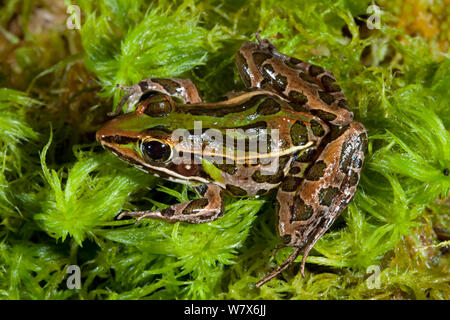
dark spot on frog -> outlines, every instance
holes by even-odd
[[[335,98],[331,95],[325,92],[320,90],[321,91],[318,91],[319,96],[321,100],[325,102],[326,104],[331,105],[335,100]]]
[[[313,65],[311,65],[309,69],[309,74],[313,77],[315,77],[324,72],[326,71],[321,67]]]
[[[273,89],[271,85],[267,79],[265,78],[259,83],[258,87],[265,90],[272,91],[273,91]]]
[[[291,139],[293,144],[297,146],[306,144],[308,140],[308,131],[306,125],[301,121],[297,121],[291,126],[290,133]]]
[[[279,183],[283,180],[284,176],[284,174],[283,170],[278,170],[276,174],[271,175],[267,174],[262,174],[260,170],[258,170],[253,173],[252,178],[255,182],[260,183],[266,183],[275,184]]]
[[[359,149],[360,151],[364,151],[367,147],[368,142],[367,139],[367,135],[366,133],[362,133],[358,136],[357,141],[358,145],[359,143]]]
[[[348,130],[349,126],[350,125],[342,126],[337,126],[331,125],[330,127],[330,131],[329,138],[331,141],[335,140],[340,136],[346,131]]]
[[[341,90],[340,86],[336,84],[336,80],[327,75],[325,75],[321,77],[321,81],[326,91],[331,92],[336,92],[341,91]]]
[[[294,57],[290,57],[289,62],[295,65],[302,63],[303,61]]]
[[[272,58],[272,55],[268,53],[263,52],[259,52],[257,51],[252,54],[254,61],[255,65],[258,66],[262,65],[263,62],[267,60]]]
[[[288,58],[290,59],[283,59],[284,63],[288,66],[293,69],[301,69],[301,66],[299,66],[303,61],[299,59],[292,57]]]
[[[272,66],[271,64],[267,63],[262,66],[262,73],[267,80],[270,81],[275,79],[275,71]]]
[[[281,105],[276,101],[272,98],[267,98],[261,103],[260,104],[257,109],[257,113],[261,115],[269,115],[278,113],[281,109]]]
[[[285,244],[287,244],[291,242],[291,235],[287,234],[280,236],[280,240]]]
[[[335,114],[318,109],[314,109],[316,110],[311,110],[311,112],[312,114],[317,116],[326,121],[332,121],[336,119],[337,117]]]
[[[299,72],[299,77],[303,80],[313,84],[317,84],[316,83],[308,74],[301,72]]]
[[[222,171],[230,175],[232,175],[236,173],[237,169],[237,167],[233,164],[216,164],[214,165]]]
[[[291,157],[288,155],[284,155],[286,156],[279,157],[278,162],[279,166],[279,170],[283,170],[287,163],[290,159]]]
[[[290,107],[294,110],[298,112],[300,112],[309,113],[309,109],[304,106],[305,105],[301,105],[294,103],[289,103]]]
[[[162,78],[156,78],[151,80],[159,84],[171,94],[176,94],[178,89],[180,88],[180,85],[176,82],[170,79]]]
[[[286,192],[294,192],[300,184],[303,179],[302,179],[298,177],[297,177],[290,176],[286,177],[281,185],[281,189]]]
[[[255,182],[262,183],[268,183],[275,184],[279,183],[283,180],[284,176],[284,169],[290,157],[291,156],[283,156],[278,158],[278,166],[277,170],[278,171],[273,174],[269,174],[269,172],[264,172],[264,174],[259,170],[255,171],[252,176],[252,178]]]
[[[294,221],[303,221],[308,219],[312,216],[313,212],[313,210],[312,206],[308,205],[302,200],[298,194],[297,196],[295,196],[293,205],[291,208],[291,223]]]
[[[305,178],[310,181],[318,181],[324,174],[326,167],[326,165],[324,161],[320,160],[313,164],[309,170],[308,170]]]
[[[287,78],[286,76],[278,75],[277,74],[276,79],[274,86],[280,92],[284,92],[287,86]]]
[[[284,92],[286,88],[287,84],[287,77],[283,76],[279,74],[275,75],[275,71],[271,64],[267,63],[262,66],[262,73],[265,79],[267,79],[270,84],[279,92]]]
[[[298,167],[292,167],[289,171],[289,175],[295,175],[299,173],[300,173],[301,169]]]
[[[257,195],[263,195],[267,193],[269,191],[265,189],[259,189],[256,194]]]
[[[164,209],[161,211],[161,215],[166,216],[164,217],[169,217],[173,216],[173,215],[175,211],[176,210],[174,210],[169,207],[169,208]]]
[[[314,148],[309,148],[301,153],[296,160],[299,162],[309,162],[313,160],[315,153],[316,149]]]
[[[243,189],[239,187],[233,185],[227,184],[226,186],[226,190],[230,192],[232,195],[239,196],[246,196],[247,194],[247,192]]]
[[[325,131],[323,127],[319,122],[315,120],[311,120],[310,123],[313,134],[318,137],[322,137],[325,133]]]
[[[295,102],[293,103],[295,104],[291,105],[295,111],[304,111],[302,110],[297,110],[296,107],[298,106],[302,106],[308,102],[308,100],[306,96],[302,93],[298,91],[294,90],[290,90],[288,96],[290,101]]]
[[[443,174],[446,176],[449,176],[450,173],[448,168],[446,168],[443,170]]]
[[[359,178],[359,174],[353,170],[351,170],[350,173],[349,178],[349,182],[350,186],[354,186],[358,184]]]
[[[342,99],[338,102],[338,106],[343,109],[348,110],[350,110],[347,100],[343,99]]]
[[[329,207],[339,192],[339,188],[333,187],[329,187],[325,189],[321,189],[319,192],[319,201],[321,205],[324,205]]]

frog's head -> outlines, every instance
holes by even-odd
[[[96,132],[96,137],[103,147],[110,150],[114,154],[123,160],[141,169],[156,175],[164,177],[170,177],[177,180],[186,180],[197,174],[196,170],[198,166],[181,164],[174,163],[173,158],[174,152],[174,148],[177,144],[173,137],[172,133],[178,128],[183,127],[182,118],[177,115],[176,108],[176,104],[172,97],[164,94],[156,93],[145,94],[138,103],[136,111],[119,116],[109,121],[100,129]]]

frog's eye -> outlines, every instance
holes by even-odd
[[[158,140],[144,140],[141,145],[141,150],[143,155],[146,160],[153,162],[159,162],[163,163],[169,161],[172,156],[172,150],[170,146],[166,143],[162,141]]]
[[[163,94],[149,91],[141,96],[139,102],[138,112],[141,112],[149,116],[154,117],[160,117],[168,115],[172,111],[174,102],[170,96]]]

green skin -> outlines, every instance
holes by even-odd
[[[118,217],[154,218],[172,222],[205,223],[219,218],[224,212],[223,194],[234,196],[260,196],[276,188],[279,220],[278,231],[285,245],[296,248],[286,261],[255,286],[260,286],[274,277],[291,264],[303,249],[301,272],[303,276],[306,257],[316,242],[326,231],[354,196],[359,180],[367,137],[364,125],[352,121],[352,113],[348,110],[346,100],[330,71],[281,54],[266,40],[258,39],[259,43],[245,42],[236,56],[238,70],[249,91],[238,94],[228,100],[214,103],[200,102],[198,92],[192,82],[182,79],[146,79],[131,87],[123,87],[130,92],[125,98],[140,97],[136,111],[112,119],[97,132],[97,140],[120,158],[147,172],[166,179],[194,186],[202,198],[173,205],[164,210],[125,212]],[[225,141],[236,138],[236,144],[245,147],[239,152],[228,153],[224,145],[211,149],[211,138],[207,133],[213,133]],[[244,145],[254,138],[263,139],[271,149],[253,149]],[[182,128],[186,134],[182,142],[173,134]],[[201,121],[202,131],[195,131],[195,121]],[[198,149],[192,148],[192,141],[199,141]],[[180,163],[177,156],[181,153],[186,160]],[[260,159],[271,159],[265,162]]]

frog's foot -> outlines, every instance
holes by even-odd
[[[300,253],[302,249],[301,247],[297,247],[285,261],[275,269],[267,276],[254,285],[258,288],[264,284],[271,280],[292,264]]]
[[[136,223],[137,223],[144,218],[149,218],[151,217],[156,218],[156,216],[163,215],[162,211],[157,210],[155,211],[140,211],[128,212],[124,212],[120,213],[117,217],[117,220],[121,220],[123,218],[127,217],[138,218],[136,219]]]
[[[150,218],[164,220],[170,222],[176,222],[181,221],[191,223],[204,223],[213,221],[223,215],[224,209],[224,202],[222,196],[221,188],[215,185],[211,184],[208,185],[203,198],[193,200],[173,205],[163,210],[146,211],[124,212],[119,215],[117,219],[121,219],[124,217],[130,217],[137,218],[136,223],[146,218]]]
[[[131,101],[131,105],[138,101],[139,98],[142,94],[143,93],[139,85],[127,86],[125,86],[118,84],[115,86],[127,92],[122,98],[118,105],[115,108],[113,112],[109,112],[107,115],[111,117],[119,115],[121,109],[127,102]]]

